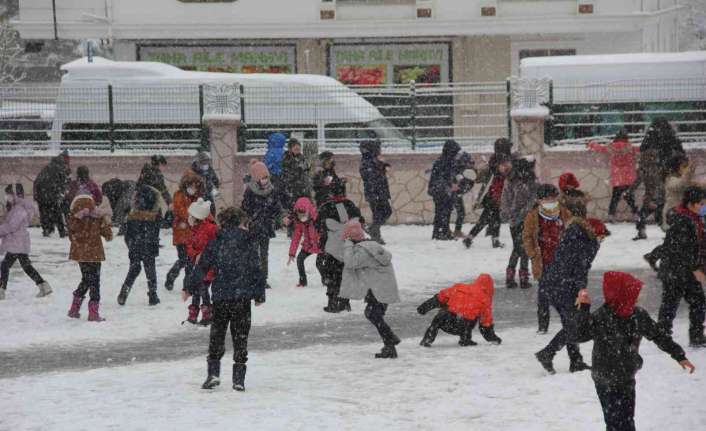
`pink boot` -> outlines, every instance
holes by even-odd
[[[188,313],[187,322],[191,323],[192,324],[197,324],[198,320],[198,316],[199,310],[198,306],[192,304],[188,306]]]
[[[74,294],[72,304],[69,311],[68,312],[68,317],[77,319],[81,317],[79,312],[83,302],[84,298]]]
[[[97,301],[89,301],[88,306],[89,313],[88,317],[88,321],[98,322],[105,321],[105,319],[100,316],[99,313],[99,302]]]
[[[212,307],[207,305],[201,305],[201,311],[202,319],[199,323],[200,325],[207,326],[211,324],[212,318]]]

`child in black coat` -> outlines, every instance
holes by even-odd
[[[212,389],[220,384],[220,361],[225,353],[225,336],[230,325],[234,347],[233,389],[243,392],[248,356],[247,345],[251,323],[251,300],[258,306],[265,302],[265,278],[258,261],[256,246],[248,229],[249,219],[244,211],[231,207],[221,212],[218,216],[221,227],[215,240],[209,242],[194,269],[189,276],[189,292],[200,284],[205,276],[211,269],[215,270],[215,278],[212,284],[212,295],[214,315],[211,326],[208,359],[208,376],[201,388]],[[186,300],[189,296],[185,291],[182,298]]]
[[[694,365],[686,358],[684,350],[654,321],[644,309],[635,306],[643,283],[629,274],[620,272],[608,272],[604,274],[603,289],[605,304],[592,314],[589,313],[591,301],[585,289],[578,294],[577,303],[580,307],[577,325],[578,342],[594,341],[592,360],[592,376],[603,410],[607,431],[634,431],[635,393],[635,376],[644,363],[639,353],[639,345],[643,337],[654,342],[659,348],[667,353],[685,369],[693,373],[695,369]]]

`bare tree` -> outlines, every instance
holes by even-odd
[[[15,83],[25,79],[25,72],[21,66],[20,61],[24,51],[21,45],[19,34],[15,29],[10,26],[9,22],[0,22],[0,83]]]

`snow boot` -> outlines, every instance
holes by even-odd
[[[587,370],[591,370],[591,367],[582,360],[578,360],[576,361],[572,361],[570,364],[570,372],[573,373],[579,372]]]
[[[48,282],[45,281],[37,285],[39,290],[38,294],[35,296],[38,298],[44,297],[52,293],[52,289]]]
[[[4,288],[0,288],[0,300],[4,300],[5,299],[5,295],[6,289]]]
[[[505,244],[500,241],[498,237],[492,237],[492,248],[504,248],[505,246]]]
[[[458,342],[459,346],[465,347],[470,346],[475,346],[478,344],[470,338],[466,337],[462,337]]]
[[[100,322],[105,321],[105,318],[101,317],[99,313],[99,303],[100,302],[91,300],[88,304],[89,315],[88,316],[88,321],[96,322]]]
[[[328,302],[327,306],[323,308],[324,311],[328,313],[339,313],[342,311],[339,307],[338,299],[334,296],[328,296]]]
[[[653,271],[658,272],[659,270],[658,264],[659,258],[650,253],[643,255],[644,260],[646,261]]]
[[[213,389],[220,384],[220,360],[207,360],[207,366],[208,374],[207,378],[202,385],[202,389],[208,390]]]
[[[121,289],[117,298],[117,303],[122,306],[125,305],[126,301],[131,289],[131,286],[125,285],[123,285]]]
[[[474,237],[472,235],[468,235],[463,241],[464,246],[468,249],[469,248],[472,246],[473,241]]]
[[[517,282],[515,280],[515,269],[513,268],[507,268],[506,271],[506,288],[511,289],[517,288],[518,286]]]
[[[73,318],[79,319],[81,317],[79,312],[83,302],[84,298],[74,294],[72,304],[69,311],[68,312],[68,317]]]
[[[381,227],[378,225],[372,224],[374,225],[370,225],[369,232],[370,230],[370,235],[372,240],[377,242],[382,245],[386,245],[385,241],[382,239],[381,234]]]
[[[233,363],[233,373],[232,377],[233,383],[233,389],[240,392],[245,391],[244,383],[247,367],[245,364],[239,363]]]
[[[706,347],[706,337],[703,333],[703,326],[700,329],[692,333],[690,332],[690,341],[689,346],[693,348],[702,348]]]
[[[188,306],[188,316],[186,320],[188,322],[192,324],[197,324],[198,320],[199,307],[193,304],[192,304]]]
[[[633,241],[644,240],[648,239],[647,238],[646,232],[644,228],[640,228],[642,229],[638,229],[638,231],[637,236],[633,238]]]
[[[397,358],[397,353],[396,349],[394,345],[385,345],[382,349],[380,353],[375,354],[375,358],[382,359],[392,359]]]
[[[203,326],[207,326],[211,324],[212,320],[212,307],[208,305],[201,305],[200,309],[202,318],[199,324]]]
[[[553,366],[553,357],[547,354],[542,351],[535,353],[536,360],[537,359],[545,370],[551,375],[557,374]]]
[[[520,288],[523,289],[528,289],[532,287],[532,285],[530,282],[530,278],[529,280],[530,275],[528,270],[522,270],[522,268],[519,272],[520,282]]]
[[[338,306],[339,311],[344,311],[351,312],[351,310],[350,299],[345,298],[338,298],[337,302],[338,302],[337,308]]]
[[[155,306],[159,304],[160,300],[157,294],[156,290],[151,290],[149,291],[148,292],[148,305],[151,306]]]
[[[437,328],[433,325],[429,327],[425,333],[423,338],[420,342],[420,346],[426,347],[428,348],[432,347],[433,342],[434,342],[438,332],[438,328]]]

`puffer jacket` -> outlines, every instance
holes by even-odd
[[[252,233],[256,239],[275,238],[275,227],[276,219],[284,214],[281,205],[278,193],[277,194],[271,181],[266,187],[262,188],[259,184],[251,181],[247,183],[241,206],[244,211],[248,214],[252,221]]]
[[[503,190],[501,199],[500,212],[502,221],[508,223],[513,227],[523,223],[527,214],[533,207],[536,201],[537,189],[539,188],[539,184],[536,179],[526,180],[520,178],[506,181]]]
[[[125,239],[129,252],[129,256],[131,260],[140,259],[148,257],[155,257],[159,255],[159,237],[161,222],[161,215],[165,210],[166,204],[162,198],[160,190],[144,184],[140,184],[137,189],[133,200],[132,209],[127,217]]]
[[[293,258],[295,256],[300,243],[303,251],[310,254],[317,254],[321,252],[319,245],[320,236],[316,228],[316,221],[318,217],[316,209],[311,201],[307,198],[302,197],[297,200],[294,206],[294,213],[293,219],[294,227],[288,255]],[[296,215],[297,212],[307,212],[309,219],[305,222],[301,222]]]
[[[378,301],[384,304],[400,302],[397,283],[393,266],[391,253],[378,243],[370,240],[355,243],[350,240],[344,242],[343,253],[343,260],[344,266],[342,278],[340,297],[357,300],[364,298],[369,289]]]
[[[28,229],[35,211],[34,206],[31,202],[24,198],[15,197],[14,201],[2,224],[0,224],[0,238],[3,242],[0,246],[0,253],[29,254],[31,249],[30,236]]]
[[[186,251],[188,256],[192,263],[195,263],[199,255],[201,255],[205,249],[208,243],[216,238],[218,229],[212,215],[209,215],[206,219],[191,227],[191,234],[189,239],[186,243]],[[212,282],[216,276],[212,269],[208,273],[204,279],[204,282]]]
[[[173,245],[184,245],[190,239],[191,230],[188,224],[188,210],[189,206],[205,194],[205,188],[202,178],[190,171],[189,171],[182,176],[180,181],[179,190],[174,193],[172,206],[173,210],[173,222],[172,226],[173,232]],[[188,187],[195,187],[196,191],[195,195],[191,196],[186,191]]]
[[[617,140],[607,145],[602,145],[591,141],[588,146],[590,150],[603,154],[607,154],[610,158],[611,182],[611,187],[632,186],[636,179],[636,154],[640,151],[638,146],[631,145],[629,141],[623,140]]]
[[[69,259],[80,262],[101,262],[105,260],[103,244],[101,237],[110,242],[113,238],[111,226],[106,217],[100,214],[91,195],[78,195],[73,200],[70,206],[70,211],[67,221],[69,233],[69,237],[71,244],[70,248]]]
[[[706,184],[694,179],[694,169],[689,169],[686,173],[680,176],[671,175],[666,178],[664,186],[665,192],[665,204],[663,210],[663,219],[662,230],[667,231],[669,227],[667,222],[669,212],[680,205],[683,197],[684,192],[688,187],[693,186],[704,187]]]
[[[473,320],[480,319],[480,325],[486,327],[493,325],[492,302],[494,291],[494,283],[492,277],[487,274],[482,274],[471,284],[458,283],[448,288],[442,290],[435,296],[441,304],[446,306],[448,311],[466,320]]]
[[[284,152],[284,148],[286,141],[286,137],[281,133],[273,133],[268,136],[267,152],[264,157],[263,161],[272,175],[279,176],[282,172],[282,164]]]
[[[535,280],[540,280],[543,270],[543,252],[540,246],[540,211],[538,206],[528,213],[524,221],[523,234],[523,247],[531,261],[532,265],[532,273]],[[564,207],[560,206],[559,218],[565,227],[573,215]]]

